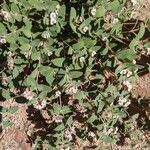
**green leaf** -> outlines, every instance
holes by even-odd
[[[74,50],[78,51],[84,47],[84,42],[81,40],[79,40],[78,43],[74,44],[72,47]]]
[[[81,71],[71,71],[68,73],[69,77],[70,77],[74,79],[76,78],[80,78],[83,74],[83,72]]]
[[[81,100],[86,98],[86,94],[82,91],[78,91],[78,92],[74,94],[75,99],[80,100]]]
[[[98,119],[96,115],[94,114],[90,115],[92,116],[87,120],[88,123],[92,123],[96,120]]]
[[[28,51],[30,49],[30,45],[29,44],[25,44],[23,45],[19,48],[23,51]]]
[[[2,35],[2,36],[7,34],[7,30],[3,23],[0,22],[0,35]]]
[[[102,101],[99,101],[98,106],[97,113],[101,112],[105,105],[106,104]]]
[[[96,14],[96,18],[99,18],[104,16],[105,15],[105,11],[106,11],[104,7],[105,6],[101,6],[97,9]]]
[[[18,106],[13,106],[8,109],[8,113],[13,114],[18,111]]]
[[[70,116],[67,121],[66,123],[68,126],[72,126],[71,125],[73,122],[73,118],[74,117]]]
[[[13,122],[9,120],[3,120],[2,123],[2,128],[5,129],[14,124],[13,123]]]
[[[63,58],[56,58],[52,60],[52,62],[55,66],[60,67],[64,66],[63,65],[63,63],[65,59]]]
[[[118,52],[116,56],[117,56],[117,58],[124,60],[126,59],[131,61],[136,58],[136,52],[133,51],[135,50],[128,49],[127,50],[123,50],[119,52]]]
[[[19,15],[20,11],[18,7],[15,3],[12,3],[11,6],[11,10],[13,13],[18,13]],[[17,15],[18,14],[16,14],[16,15]]]
[[[109,136],[106,135],[102,133],[100,139],[105,142],[112,144],[113,144],[117,141],[115,140]]]
[[[136,37],[139,41],[143,36],[145,32],[145,26],[142,22],[140,28],[139,32]]]
[[[73,31],[76,33],[76,26],[74,24],[76,17],[76,12],[75,8],[71,7],[70,16],[70,25]]]
[[[65,129],[65,127],[63,123],[59,125],[53,130],[57,131],[61,131]]]
[[[2,91],[2,95],[5,99],[9,99],[10,97],[10,92],[7,90],[3,88]]]

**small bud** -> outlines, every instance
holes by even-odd
[[[88,26],[84,26],[82,30],[85,34],[89,29]]]
[[[85,62],[85,58],[84,57],[80,57],[80,62],[83,63]]]
[[[94,52],[93,50],[91,55],[93,58],[96,54],[95,50]]]
[[[95,16],[96,14],[96,9],[97,8],[93,7],[90,12],[92,16]]]

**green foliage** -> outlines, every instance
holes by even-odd
[[[90,144],[84,148],[90,147],[91,143],[96,139],[95,143],[101,141],[112,144],[117,143],[124,136],[139,136],[141,132],[133,133],[131,125],[140,117],[128,112],[133,102],[127,100],[130,96],[129,85],[124,85],[124,81],[132,82],[136,73],[134,73],[138,66],[132,62],[140,56],[139,49],[143,46],[139,44],[149,26],[143,22],[136,26],[137,30],[124,31],[126,21],[132,19],[129,16],[131,11],[125,12],[133,8],[124,9],[127,0],[115,0],[111,1],[105,0],[98,0],[94,1],[90,0],[84,1],[75,0],[71,1],[57,0],[18,0],[12,1],[10,0],[1,2],[0,35],[0,50],[1,64],[5,64],[0,71],[2,74],[2,85],[0,89],[2,94],[2,98],[6,100],[24,97],[26,103],[41,111],[46,111],[53,121],[46,126],[41,127],[45,136],[43,139],[42,134],[35,133],[36,137],[35,144],[35,149],[65,149],[65,147],[70,147],[70,149],[75,149],[75,144],[80,138],[80,142],[88,140]],[[121,74],[122,69],[129,69],[132,73],[131,77]],[[3,120],[3,127],[4,129],[13,124],[10,120]],[[12,115],[19,109],[15,106],[6,111]],[[99,143],[95,146],[100,149]],[[145,44],[145,49],[150,47]],[[19,92],[13,92],[16,88]]]

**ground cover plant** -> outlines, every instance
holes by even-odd
[[[79,149],[83,150],[92,149],[117,149],[112,145],[124,145],[126,138],[136,141],[142,137],[144,138],[149,129],[149,121],[148,100],[150,97],[150,76],[149,72],[150,68],[149,62],[150,50],[150,21],[148,17],[144,19],[138,19],[135,11],[135,7],[139,3],[135,0],[44,0],[2,0],[0,7],[0,62],[1,84],[0,88],[1,92],[1,115],[7,114],[14,115],[22,115],[22,113],[18,113],[18,105],[9,107],[8,105],[3,106],[4,102],[12,101],[26,107],[24,114],[27,113],[27,118],[24,124],[30,123],[30,127],[24,128],[24,133],[21,137],[26,137],[29,141],[18,141],[22,138],[16,136],[16,139],[22,149],[50,149],[66,150]],[[10,128],[16,124],[15,120],[3,116],[2,121],[2,130],[4,131]],[[149,141],[147,137],[146,141],[142,141],[141,148],[148,148]],[[135,148],[136,144],[130,144],[130,149]],[[145,9],[146,5],[140,5],[140,9]],[[21,131],[16,129],[17,135],[21,135]]]

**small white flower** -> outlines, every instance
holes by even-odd
[[[89,29],[88,26],[84,26],[82,30],[85,34]]]
[[[131,100],[125,98],[119,97],[118,104],[119,106],[128,107],[130,105],[131,101]]]
[[[85,62],[85,57],[80,57],[80,62],[83,63]]]
[[[93,7],[90,12],[92,16],[95,16],[96,14],[96,9],[97,8]]]
[[[115,17],[112,21],[112,24],[114,24],[118,23],[119,20],[116,18]]]
[[[94,52],[93,50],[91,55],[93,58],[96,54],[95,50]]]
[[[1,10],[1,11],[0,15],[3,16],[4,20],[8,21],[8,20],[10,16],[10,15],[7,11]]]
[[[83,22],[83,17],[81,15],[79,18],[80,23],[81,22]]]
[[[127,69],[123,69],[120,73],[122,75],[127,75],[125,76],[129,77],[133,74],[132,73],[131,71]]]
[[[50,24],[52,25],[56,24],[57,20],[56,21],[57,17],[57,16],[55,12],[51,12],[50,15]]]
[[[135,19],[137,18],[138,13],[134,11],[133,11],[130,16],[130,18]]]
[[[88,134],[89,137],[93,137],[94,138],[96,136],[94,132],[90,131]]]
[[[121,75],[125,75],[127,73],[127,69],[123,69],[120,73]]]
[[[136,60],[133,60],[132,63],[135,64],[136,64]]]
[[[43,37],[43,38],[48,39],[50,36],[49,32],[44,32]]]
[[[58,97],[62,94],[61,93],[59,90],[55,92],[55,96]]]
[[[72,87],[67,87],[66,92],[66,94],[71,95],[77,93],[78,88],[74,86],[70,86]]]
[[[23,95],[26,99],[31,100],[33,97],[32,91],[27,88],[26,88],[24,92],[23,91]]]
[[[107,37],[103,37],[102,40],[103,41],[107,41],[109,39]]]
[[[68,130],[66,130],[64,135],[66,139],[67,138],[70,142],[73,138],[71,132]]]
[[[131,1],[134,7],[137,3],[139,1],[137,0],[131,0]]]
[[[4,37],[0,37],[0,44],[5,44],[6,43],[6,39]]]
[[[123,86],[124,84],[127,88],[128,92],[130,92],[132,88],[132,84],[128,81],[123,81]]]
[[[147,55],[150,55],[150,48],[147,48]]]
[[[54,53],[51,52],[48,52],[47,55],[50,56]]]
[[[44,108],[46,105],[47,101],[45,100],[41,100],[43,101],[39,101],[37,102],[39,103],[35,104],[34,105],[35,108],[40,110]]]

